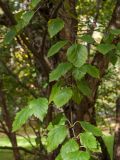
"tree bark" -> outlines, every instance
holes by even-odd
[[[120,97],[119,97],[116,102],[116,125],[115,129],[114,142],[114,155],[113,153],[114,157],[114,160],[120,160]]]
[[[6,133],[12,145],[13,149],[14,159],[16,160],[20,160],[21,158],[20,159],[20,154],[17,143],[16,134],[12,132],[12,121],[9,111],[8,107],[6,103],[5,95],[3,91],[3,84],[1,80],[0,83],[0,102],[2,110],[2,113],[3,119],[7,127],[8,131]]]

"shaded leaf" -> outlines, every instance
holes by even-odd
[[[30,5],[33,10],[37,5],[38,5],[41,0],[31,0],[31,1]]]
[[[77,85],[82,94],[86,96],[90,96],[91,94],[91,90],[86,81],[82,79],[81,81],[77,83]]]
[[[83,96],[78,89],[79,88],[74,88],[76,87],[72,88],[73,95],[72,98],[75,103],[80,104],[81,100],[82,100]]]
[[[92,65],[88,64],[85,65],[86,71],[89,75],[90,75],[95,78],[99,78],[100,76],[99,69],[96,67]]]
[[[88,43],[94,43],[95,42],[91,35],[87,34],[85,35],[83,35],[80,39]]]
[[[85,131],[91,132],[93,135],[98,136],[102,136],[102,131],[97,127],[89,123],[90,122],[81,121],[80,123],[82,127]]]
[[[10,44],[13,40],[17,34],[17,31],[15,27],[11,27],[8,32],[7,32],[5,36],[4,41],[3,43],[6,44]]]
[[[120,33],[120,29],[112,29],[110,30],[111,34],[115,35],[119,35]]]
[[[21,29],[28,25],[34,14],[34,12],[32,11],[28,11],[24,12],[21,18],[23,21],[23,27]]]
[[[104,55],[108,54],[107,53],[115,48],[115,45],[111,44],[100,44],[97,46],[97,50]]]
[[[57,67],[57,68],[52,71],[49,76],[49,80],[50,82],[53,81],[57,80],[62,76],[63,76],[72,68],[72,64],[71,64],[67,62],[65,63],[60,63]]]
[[[49,20],[48,25],[48,31],[50,35],[51,38],[54,36],[63,29],[64,25],[64,21],[62,19],[58,18],[54,19]]]
[[[60,41],[56,43],[57,44],[51,45],[53,46],[49,49],[48,54],[47,56],[50,57],[54,55],[58,52],[59,52],[60,49],[64,47],[67,43],[67,41]]]
[[[81,67],[84,63],[85,65],[85,61],[86,63],[88,53],[87,52],[87,48],[85,46],[78,44],[73,44],[69,49],[68,47],[67,53],[67,57],[68,61],[69,61],[76,67]]]
[[[76,80],[80,80],[85,76],[86,72],[86,68],[84,67],[85,68],[81,67],[79,68],[75,68],[72,73],[72,74],[75,79]]]

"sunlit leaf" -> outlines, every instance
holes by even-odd
[[[94,149],[97,149],[97,140],[96,139],[91,132],[83,132],[85,133],[80,133],[80,141],[82,145],[86,148],[87,148],[92,151],[94,151]]]
[[[51,152],[58,147],[58,145],[62,143],[66,137],[68,133],[67,130],[67,129],[64,125],[60,125],[58,126],[57,126],[51,130],[50,131],[48,134],[47,143],[47,148],[48,152]]]

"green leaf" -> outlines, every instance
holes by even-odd
[[[60,92],[60,86],[56,83],[52,88],[52,89],[49,99],[49,103],[51,103],[54,99],[56,95]]]
[[[110,30],[111,34],[115,35],[119,35],[120,33],[120,29],[112,29]]]
[[[29,102],[29,109],[31,109],[32,114],[38,118],[39,118],[42,122],[44,118],[47,113],[48,107],[48,100],[45,98],[37,98],[39,99],[35,99]]]
[[[76,80],[80,80],[85,76],[86,72],[86,68],[83,69],[85,70],[81,69],[84,67],[79,67],[81,68],[75,68],[72,73],[72,74],[75,79]]]
[[[13,132],[19,129],[19,127],[20,129],[22,125],[25,124],[28,119],[32,114],[30,109],[27,107],[23,108],[20,112],[17,113],[14,121],[12,127],[13,129],[12,130]]]
[[[94,43],[95,42],[91,35],[85,34],[87,35],[84,35],[80,38],[81,40],[86,42],[89,43]]]
[[[64,21],[62,19],[58,18],[54,19],[49,20],[48,25],[48,31],[50,35],[51,39],[53,37],[59,32],[63,29],[64,25]]]
[[[17,34],[17,32],[15,26],[13,27],[11,27],[8,32],[7,32],[5,36],[4,41],[3,43],[6,44],[10,44],[13,40]]]
[[[60,154],[54,159],[57,160],[63,160]]]
[[[58,147],[58,145],[62,143],[66,137],[68,133],[67,129],[64,125],[61,125],[57,126],[51,130],[50,131],[48,134],[47,143],[47,148],[48,152],[51,152]]]
[[[95,78],[99,78],[100,76],[100,74],[98,68],[89,64],[86,64],[85,67],[88,74]]]
[[[89,160],[90,158],[90,156],[88,152],[76,151],[75,152],[71,152],[67,154],[66,155],[63,160]]]
[[[68,87],[64,88],[61,87],[57,84],[55,84],[52,88],[51,95],[50,93],[49,103],[53,101],[57,107],[61,107],[67,103],[71,98],[72,96],[72,92],[71,88]]]
[[[26,26],[28,25],[34,14],[34,12],[32,11],[26,11],[28,12],[24,12],[22,15],[20,20],[19,20],[17,25],[13,27],[11,27],[11,28],[7,33],[4,39],[4,43],[6,44],[10,44],[13,40],[15,37],[19,32],[21,30]]]
[[[68,88],[62,88],[55,96],[53,100],[55,104],[57,107],[61,107],[67,103],[71,98],[72,96],[72,92],[71,88],[67,87]]]
[[[13,131],[15,131],[19,129],[28,119],[29,117],[33,115],[40,119],[42,122],[43,120],[43,119],[47,113],[48,107],[48,102],[46,98],[37,98],[39,99],[35,99],[29,102],[28,106],[20,111],[20,112],[17,113],[13,124]]]
[[[105,135],[102,137],[106,146],[111,159],[112,160],[113,160],[113,154],[114,148],[113,150],[114,144],[114,136],[112,135],[106,135],[108,136]]]
[[[49,80],[50,82],[53,81],[57,80],[62,76],[63,76],[72,68],[72,64],[71,64],[67,62],[65,63],[60,63],[57,67],[57,68],[52,71],[49,76]]]
[[[91,90],[87,83],[83,78],[81,81],[77,83],[77,85],[82,94],[86,96],[90,96],[91,94]]]
[[[93,135],[98,136],[102,136],[102,131],[97,127],[89,123],[90,122],[81,121],[80,123],[82,128],[86,131],[91,132]]]
[[[115,51],[113,54],[113,52],[109,52],[107,55],[107,57],[108,57],[110,62],[114,65],[117,63],[118,57]]]
[[[66,120],[67,120],[64,114],[62,113],[61,113],[57,114],[57,115],[52,122],[50,122],[47,128],[49,130],[53,129],[55,126],[60,125],[65,125]]]
[[[75,88],[72,88],[73,95],[72,98],[75,103],[80,104],[81,100],[82,100],[83,96],[80,92],[77,87],[73,87]]]
[[[118,43],[117,46],[117,50],[120,51],[120,43]]]
[[[64,114],[62,113],[61,113],[57,114],[57,115],[52,122],[52,123],[54,126],[57,125],[65,125],[66,120],[67,120]]]
[[[38,5],[41,0],[31,0],[30,7],[31,5],[31,9],[33,9]]]
[[[83,132],[85,133],[80,133],[80,141],[83,146],[88,149],[92,151],[94,151],[94,149],[97,149],[97,143],[96,139],[91,132]]]
[[[25,25],[21,28],[23,28],[28,25],[34,14],[34,12],[32,11],[28,11],[24,12],[24,13],[21,18],[23,21],[23,25]]]
[[[87,48],[85,46],[78,44],[73,44],[69,49],[68,47],[67,53],[67,57],[68,61],[69,61],[76,67],[81,67],[84,63],[85,65],[85,61],[86,63],[88,53],[87,52]]]
[[[60,49],[64,47],[67,43],[69,41],[60,41],[56,43],[57,44],[51,45],[53,46],[49,49],[48,54],[47,56],[50,57],[54,55],[58,52],[59,52]]]
[[[79,146],[77,142],[73,139],[71,139],[63,145],[61,149],[61,156],[64,160],[65,159],[67,154],[73,152],[78,151],[79,150]]]
[[[115,48],[115,45],[111,44],[100,44],[97,46],[97,50],[104,55],[108,54],[107,53]]]

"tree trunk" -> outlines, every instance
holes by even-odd
[[[116,125],[115,129],[114,142],[114,155],[113,153],[114,157],[114,160],[120,160],[120,97],[119,97],[116,102]]]
[[[8,129],[7,133],[6,133],[11,143],[13,148],[17,148],[15,149],[13,149],[14,159],[16,160],[20,160],[20,153],[17,147],[17,143],[16,134],[14,133],[12,133],[12,123],[11,116],[10,116],[8,107],[6,103],[6,100],[5,95],[3,89],[3,84],[1,80],[0,83],[0,102],[2,110],[2,115],[3,113],[2,117],[3,115],[3,119],[7,127],[7,131]]]

